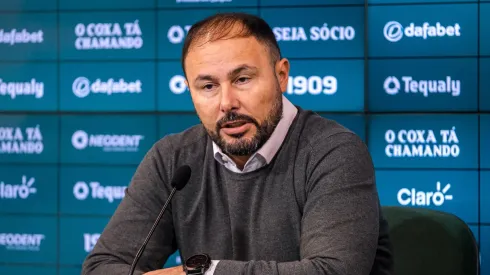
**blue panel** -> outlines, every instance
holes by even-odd
[[[146,12],[142,11],[136,12],[122,12],[113,11],[109,12],[66,13],[60,13],[60,59],[85,60],[135,59],[146,58],[155,58],[155,13],[151,11]]]
[[[235,11],[244,12],[257,15],[258,13],[257,9],[245,8],[240,9],[210,9],[200,10],[196,9],[184,10],[162,10],[158,12],[158,24],[159,28],[158,37],[158,58],[175,59],[180,60],[182,52],[183,43],[188,31],[196,22],[214,14],[218,12],[226,12]]]
[[[181,132],[189,128],[201,123],[197,115],[198,114],[166,114],[159,116],[159,138],[162,138],[167,135]]]
[[[364,76],[363,71],[364,65],[364,61],[360,60],[292,60],[287,90],[284,95],[293,103],[300,106],[305,109],[328,112],[333,111],[350,112],[364,110]]]
[[[80,275],[82,270],[81,265],[79,266],[81,267],[60,267],[59,270],[59,274],[57,275]]]
[[[105,9],[109,10],[114,9],[132,9],[155,8],[155,0],[140,0],[136,1],[132,0],[103,1],[97,0],[86,0],[82,1],[64,0],[59,0],[59,8],[63,10],[79,10],[96,9],[101,10]]]
[[[366,141],[365,132],[365,117],[362,115],[352,115],[332,114],[325,113],[320,115],[322,115],[322,116],[335,121],[345,127],[352,131],[360,137],[364,142]]]
[[[356,57],[360,58],[364,56],[364,7],[336,7],[334,8],[300,8],[260,9],[261,16],[271,25],[284,57],[289,58],[303,58],[307,57],[311,58],[332,57]]]
[[[451,5],[392,6],[377,6],[369,7],[369,57],[388,56],[396,57],[403,56],[458,56],[477,55],[478,17],[478,4],[465,4]]]
[[[8,64],[0,64],[0,110],[11,111],[56,111],[58,106],[58,82],[57,67],[56,63],[10,63]]]
[[[485,168],[490,169],[490,142],[489,144],[490,138],[490,115],[488,114],[484,114],[480,115],[480,153],[479,151],[480,159],[480,164],[481,168]]]
[[[108,222],[110,217],[91,218],[60,217],[60,255],[59,264],[66,264],[81,265],[85,259],[89,252],[91,252],[104,228]]]
[[[481,58],[480,61],[480,100],[479,98],[480,106],[480,111],[490,111],[490,58]]]
[[[365,1],[363,0],[286,0],[288,1],[280,0],[261,0],[260,2],[261,6],[296,6],[319,5],[363,5]]]
[[[158,89],[157,93],[158,111],[193,111],[195,110],[189,90],[185,84],[185,80],[186,80],[181,67],[180,62],[175,61],[171,62],[158,62]]]
[[[156,138],[156,116],[137,115],[133,116],[127,115],[122,116],[118,115],[113,115],[93,116],[89,115],[81,116],[70,116],[62,116],[61,125],[61,162],[66,163],[118,164],[138,164],[146,153],[154,143]]]
[[[478,111],[478,87],[477,82],[478,69],[477,58],[472,59],[412,59],[390,60],[369,60],[369,111],[445,111],[449,112],[464,111]]]
[[[60,213],[67,214],[108,215],[112,215],[125,195],[124,191],[128,186],[135,171],[135,167],[74,167],[62,166],[60,173]]]
[[[478,115],[430,115],[375,115],[370,118],[368,140],[374,164],[377,168],[478,168]]]
[[[0,163],[4,163],[8,162],[13,163],[56,163],[58,160],[59,143],[58,142],[58,118],[53,115],[0,115]]]
[[[451,213],[456,215],[467,223],[478,223],[478,171],[439,171],[435,170],[431,171],[382,171],[378,170],[376,173],[376,178],[380,200],[382,205],[426,208]]]
[[[60,65],[60,109],[74,111],[153,111],[155,108],[155,65],[153,62],[119,63],[65,63]]]
[[[480,201],[481,205],[480,209],[481,213],[480,220],[481,223],[489,223],[490,225],[490,171],[481,171],[480,174]]]
[[[7,213],[21,213],[58,214],[58,197],[58,170],[56,166],[38,166],[16,165],[0,165],[0,212]]]
[[[29,13],[19,14],[2,14],[0,17],[0,60],[55,60],[57,56],[57,28],[56,21],[57,17],[55,13]]]
[[[10,264],[6,266],[0,266],[0,274],[5,275],[27,274],[46,275],[53,275],[57,274],[57,270],[56,266],[46,266],[42,265],[36,266],[31,266],[11,265]],[[80,273],[76,274],[80,275]]]
[[[0,262],[9,263],[32,263],[57,264],[57,220],[55,216],[51,217],[21,216],[10,216],[0,216],[0,224],[2,225],[0,229]]]
[[[45,0],[41,1],[37,0],[5,0],[0,2],[0,11],[19,11],[50,10],[55,10],[56,6],[57,0]],[[17,273],[23,273],[22,271]],[[5,274],[3,273],[0,272],[0,274]]]
[[[490,3],[485,3],[487,4],[481,4],[480,9],[480,54],[483,55],[490,55]]]
[[[398,4],[417,3],[423,4],[430,3],[440,3],[465,2],[474,3],[478,1],[476,0],[367,0],[368,4]]]
[[[219,7],[217,8],[224,7],[240,7],[247,6],[254,7],[258,5],[258,0],[158,0],[158,7],[169,8],[200,8]]]

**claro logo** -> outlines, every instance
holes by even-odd
[[[32,177],[28,177],[24,175],[22,177],[21,184],[7,184],[0,180],[0,199],[26,199],[32,194],[37,194],[37,189],[34,185],[36,179]]]
[[[431,38],[438,38],[446,36],[453,37],[457,37],[461,36],[461,28],[459,24],[450,25],[444,26],[438,21],[434,26],[427,22],[422,23],[422,25],[415,25],[415,23],[411,23],[405,27],[400,23],[396,21],[390,21],[385,24],[383,31],[384,37],[389,41],[394,43],[400,41],[403,37],[412,38],[421,38],[425,40]]]
[[[448,183],[442,189],[439,180],[436,185],[436,191],[420,191],[413,188],[412,189],[404,188],[400,189],[397,195],[397,199],[400,204],[404,206],[409,206],[407,205],[416,206],[432,206],[430,205],[438,206],[442,206],[446,201],[454,199],[448,192],[452,186]]]

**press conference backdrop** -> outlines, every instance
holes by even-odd
[[[198,123],[179,63],[182,43],[190,26],[198,20],[219,11],[242,11],[262,16],[272,27],[285,57],[291,59],[291,74],[285,95],[294,103],[337,121],[354,131],[368,144],[376,169],[377,183],[382,204],[435,209],[456,214],[469,225],[481,246],[482,274],[490,275],[490,1],[408,0],[206,0],[83,0],[7,0],[0,4],[0,274],[79,274],[81,265],[122,198],[136,167],[152,144],[167,134],[178,132]],[[177,252],[168,261],[165,266],[181,264]]]

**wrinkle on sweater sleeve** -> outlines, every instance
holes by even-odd
[[[161,158],[161,148],[163,140],[153,146],[145,156],[135,173],[126,191],[123,199],[101,234],[95,246],[86,258],[82,267],[82,275],[112,275],[127,274],[139,248],[143,243],[170,192],[169,184],[164,181],[166,169]],[[169,256],[176,251],[176,247],[170,206],[163,216],[159,224],[147,245],[136,267],[134,274],[140,275],[146,272],[162,268]]]
[[[367,148],[360,138],[351,133],[341,133],[322,140],[317,140],[308,158],[306,187],[307,197],[303,212],[300,250],[301,260],[292,262],[256,261],[245,262],[228,260],[221,260],[217,266],[214,275],[240,274],[247,275],[368,275],[372,269],[378,244],[379,226],[379,201],[375,183],[375,177],[373,164]]]

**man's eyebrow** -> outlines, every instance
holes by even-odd
[[[214,77],[210,75],[199,75],[195,78],[195,82],[202,81],[206,81],[206,80],[215,82],[216,81],[218,80]]]
[[[241,65],[240,65],[236,68],[231,71],[227,74],[228,76],[228,78],[232,78],[241,72],[247,70],[254,74],[257,73],[258,69],[257,67],[244,64],[243,64]]]
[[[241,72],[247,70],[254,74],[258,71],[258,68],[257,67],[244,64],[237,66],[236,68],[227,73],[228,78],[232,78]],[[202,81],[211,81],[216,82],[218,81],[217,78],[210,75],[199,75],[195,78],[195,82]]]

